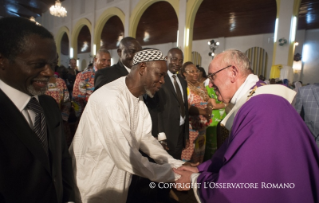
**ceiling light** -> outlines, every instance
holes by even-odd
[[[30,18],[30,22],[31,21],[36,23],[36,25],[41,25],[41,24],[37,22],[33,16],[31,16]]]
[[[61,6],[63,5],[61,4],[60,0],[57,0],[55,3],[55,5],[50,7],[50,11],[51,15],[59,17],[65,17],[67,16],[67,12],[65,8]]]

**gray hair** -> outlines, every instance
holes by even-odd
[[[223,61],[225,64],[232,65],[236,66],[241,72],[248,75],[250,70],[250,62],[247,56],[242,52],[238,50],[234,49],[224,50],[225,55],[223,59]]]
[[[109,53],[107,54],[111,55],[110,52],[105,48],[103,47],[99,49],[97,53],[97,55],[101,54],[102,53]]]

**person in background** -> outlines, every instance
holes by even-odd
[[[73,102],[75,102],[78,106],[78,108],[76,108],[76,114],[79,118],[91,94],[93,93],[94,89],[94,84],[95,76],[96,72],[102,70],[102,69],[110,67],[111,63],[111,57],[110,53],[107,49],[103,48],[101,48],[97,53],[94,59],[94,65],[93,69],[89,69],[78,74],[74,84],[73,91]]]
[[[92,63],[88,64],[88,65],[85,69],[84,71],[91,70],[93,70],[93,63]]]
[[[295,99],[295,103],[294,106],[297,111],[308,127],[311,132],[318,147],[319,149],[319,95],[319,83],[314,83],[316,84],[309,85],[302,87],[299,88]],[[300,85],[300,82],[296,82],[299,83]]]
[[[70,96],[71,99],[72,97],[72,95],[74,83],[76,79],[77,74],[81,72],[78,71],[78,68],[76,66],[76,60],[77,59],[73,58],[69,60],[69,67],[65,70],[67,70],[66,81],[67,86]]]
[[[192,62],[187,62],[183,64],[181,69],[181,73],[187,82],[188,88],[189,121],[189,139],[186,143],[186,147],[182,152],[182,160],[194,163],[200,163],[203,161],[205,150],[205,140],[206,128],[210,123],[211,119],[212,107],[209,103],[209,97],[203,83],[198,81],[199,76],[199,72],[200,72]]]
[[[205,88],[209,83],[209,78],[208,80],[206,72],[204,68],[197,65],[198,66],[196,66],[199,71],[200,71],[199,76],[199,82],[204,84]]]
[[[226,104],[218,100],[217,95],[213,87],[209,87],[207,84],[206,89],[208,94],[210,98],[209,101],[211,103],[212,107],[212,115],[211,117],[212,121],[208,127],[207,126],[206,135],[206,146],[204,159],[205,161],[211,158],[214,153],[216,152],[217,148],[217,132],[218,134],[217,127],[218,123],[226,116],[225,107],[226,109]]]
[[[94,89],[95,91],[102,86],[119,78],[123,76],[125,76],[129,73],[132,66],[133,60],[135,53],[141,50],[142,50],[142,48],[138,41],[134,38],[130,37],[124,37],[120,42],[117,52],[119,56],[119,60],[117,64],[115,64],[109,68],[98,71],[95,76],[94,83]]]
[[[69,96],[69,93],[65,83],[63,79],[56,77],[52,76],[54,77],[50,77],[48,84],[48,88],[45,94],[54,98],[58,105],[60,110],[63,122],[64,128],[64,134],[65,132],[67,146],[71,145],[72,138],[68,123],[69,116],[70,112],[71,104]]]

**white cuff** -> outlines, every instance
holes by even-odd
[[[198,188],[202,187],[200,186],[202,185],[197,185],[197,179],[200,174],[201,173],[192,173],[191,177],[189,178],[192,180],[190,180],[192,184],[193,192],[194,190],[194,195],[197,201],[197,202],[201,203],[200,196],[199,198]]]
[[[164,132],[160,132],[158,135],[158,141],[166,140],[167,138]]]

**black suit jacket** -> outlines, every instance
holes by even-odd
[[[108,68],[106,68],[99,70],[95,73],[94,86],[94,90],[96,90],[102,86],[115,80],[123,76],[129,75],[128,74],[128,72],[122,63],[119,61],[118,63]]]
[[[171,80],[167,74],[165,77],[165,83],[162,87],[154,96],[151,100],[149,97],[145,100],[146,105],[147,105],[151,116],[153,125],[152,128],[152,132],[153,136],[157,137],[158,133],[165,132],[169,149],[174,149],[178,142],[179,131],[180,121],[180,116],[179,103],[177,99],[177,95],[175,89]],[[187,83],[184,79],[177,75],[179,79],[182,86],[183,95],[185,111],[185,131],[183,139],[184,147],[185,145],[185,140],[188,139],[189,131],[188,111],[187,88]]]
[[[49,158],[46,154],[37,136],[32,130],[24,117],[11,100],[7,96],[0,88],[0,183],[0,202],[12,202],[16,203],[23,202],[50,202],[60,203],[70,201],[74,201],[74,177],[72,167],[72,160],[68,151],[63,130],[63,125],[60,112],[54,98],[44,95],[39,97],[39,102],[43,109],[46,118],[49,153]]]

